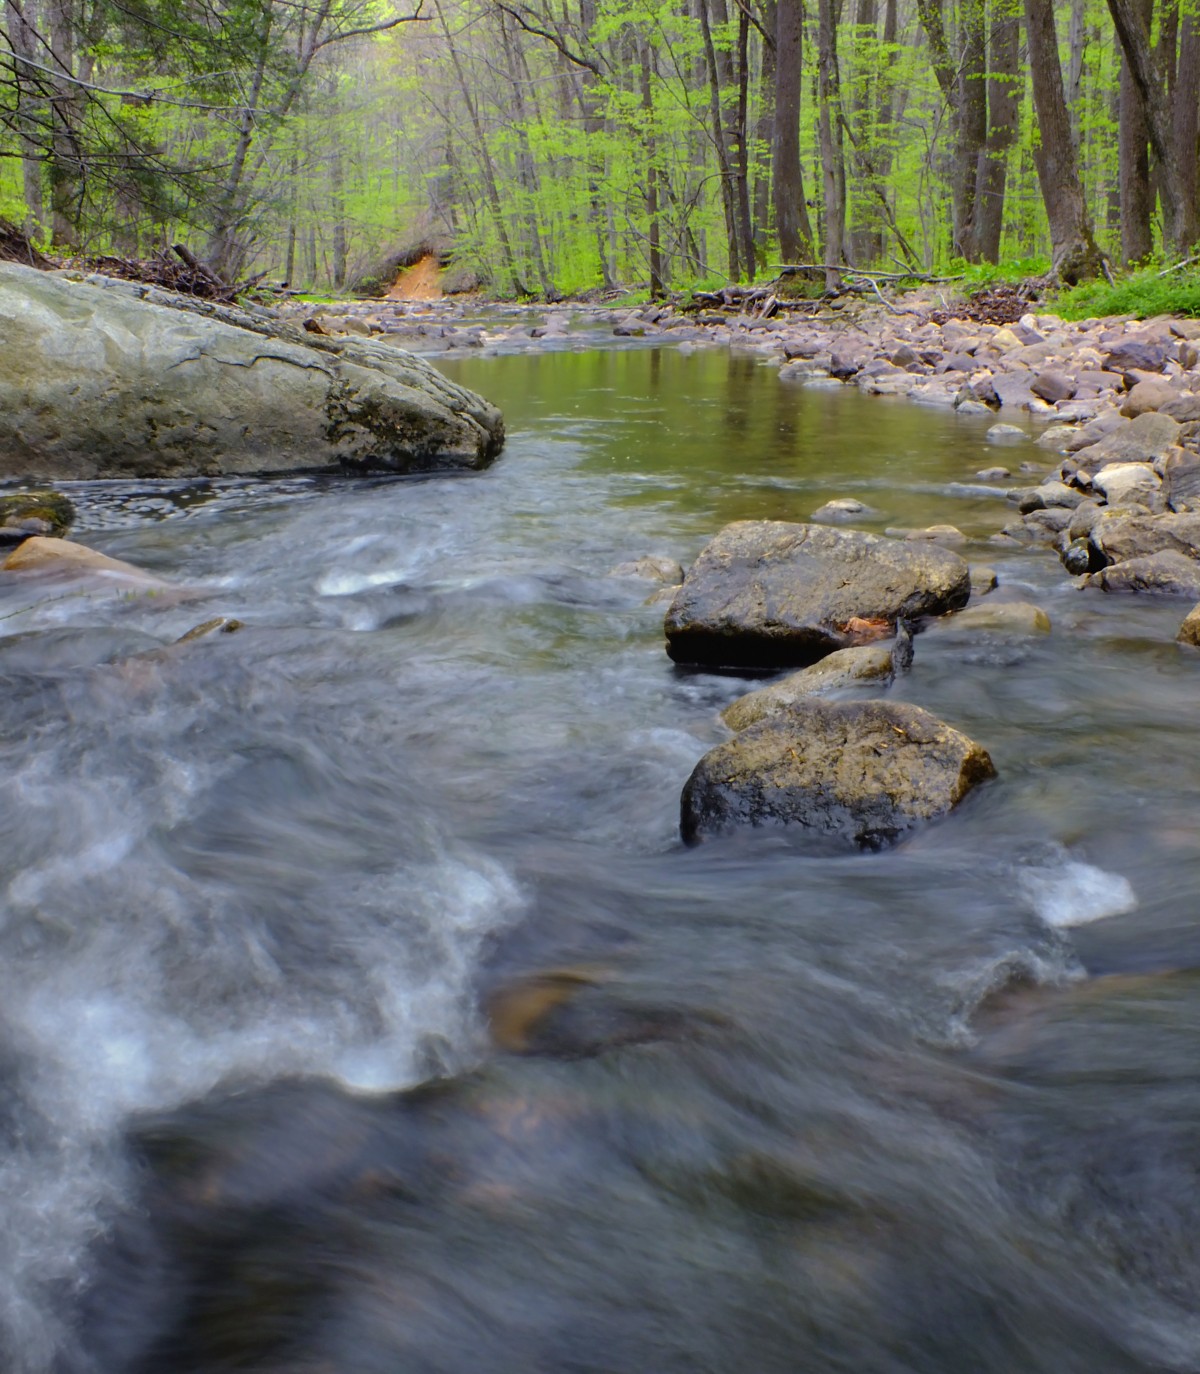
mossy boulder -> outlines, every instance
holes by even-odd
[[[0,495],[0,543],[9,543],[33,535],[60,537],[69,530],[75,519],[74,505],[67,497],[53,490],[36,490]]]
[[[984,748],[926,711],[911,705],[879,701],[831,703],[809,698],[740,732],[734,739],[712,749],[700,760],[683,790],[681,801],[681,833],[687,844],[742,826],[795,826],[846,845],[875,848],[888,844],[916,825],[948,812],[976,785],[995,775],[993,763]]]
[[[896,623],[963,608],[970,597],[970,571],[965,559],[933,543],[903,541],[817,525],[767,521],[741,521],[726,526],[701,552],[668,610],[665,623],[668,653],[676,662],[726,668],[807,666],[833,652],[894,631]]]

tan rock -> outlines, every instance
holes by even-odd
[[[87,575],[144,587],[165,586],[160,580],[133,565],[109,557],[75,542],[57,538],[37,536],[23,541],[8,557],[3,564],[3,570],[9,572],[51,574],[70,576]]]
[[[1040,607],[1030,602],[1018,601],[997,601],[993,599],[983,604],[969,607],[960,612],[935,622],[935,629],[966,629],[1005,634],[1048,634],[1052,627],[1048,614]]]
[[[1200,647],[1200,603],[1188,615],[1183,622],[1177,636],[1179,642],[1193,646]]]
[[[883,686],[892,680],[894,668],[891,648],[881,645],[867,645],[836,651],[816,664],[737,699],[721,712],[721,718],[730,729],[738,731],[790,708],[805,697],[820,696],[865,682]]]

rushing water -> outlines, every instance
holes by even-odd
[[[567,350],[445,364],[504,408],[511,439],[493,470],[463,479],[76,487],[82,540],[174,583],[171,592],[58,591],[0,574],[0,1006],[4,1095],[0,1119],[0,1361],[16,1374],[174,1374],[249,1369],[299,1374],[773,1371],[1054,1372],[1200,1368],[1200,922],[1200,658],[1172,643],[1184,606],[1077,592],[1049,553],[987,545],[1012,508],[973,478],[984,465],[1045,460],[1033,445],[989,449],[982,423],[892,400],[786,384],[754,358],[713,351]],[[893,695],[928,707],[987,746],[1000,775],[953,815],[884,853],[831,857],[782,832],[750,832],[685,851],[677,839],[679,790],[745,680],[672,667],[648,584],[605,576],[613,564],[649,553],[687,560],[730,518],[802,518],[828,498],[851,494],[875,509],[867,528],[955,523],[1011,595],[1045,606],[1055,631],[1029,639],[927,629]],[[553,969],[549,1038],[501,1053],[489,1043],[482,1006],[523,975]],[[158,652],[197,622],[223,613],[246,628]]]

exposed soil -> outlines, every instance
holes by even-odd
[[[399,273],[388,293],[388,300],[426,301],[441,300],[444,294],[439,285],[441,268],[437,257],[431,254],[421,257],[415,264]]]

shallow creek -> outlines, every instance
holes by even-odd
[[[987,545],[1013,509],[973,475],[990,464],[1050,463],[1033,444],[991,448],[983,422],[850,391],[780,383],[774,367],[720,350],[572,349],[444,363],[505,410],[510,441],[493,470],[462,479],[76,486],[79,539],[187,590],[152,596],[99,592],[35,599],[15,575],[0,578],[0,1366],[20,1374],[160,1374],[240,1369],[351,1374],[763,1371],[948,1372],[1200,1369],[1200,658],[1172,643],[1187,606],[1077,592],[1050,552]],[[837,495],[866,501],[872,530],[951,522],[972,538],[963,554],[997,569],[999,591],[1045,607],[1054,632],[1027,639],[927,628],[893,695],[929,708],[988,747],[1000,775],[950,817],[884,853],[830,857],[786,833],[751,832],[686,851],[678,841],[678,792],[747,680],[672,667],[648,584],[605,576],[616,563],[650,553],[689,561],[721,524],[738,517],[799,519]],[[480,1010],[491,989],[530,971],[567,968],[580,987],[569,1055],[497,1053]],[[213,615],[237,615],[245,629],[153,652]]]

